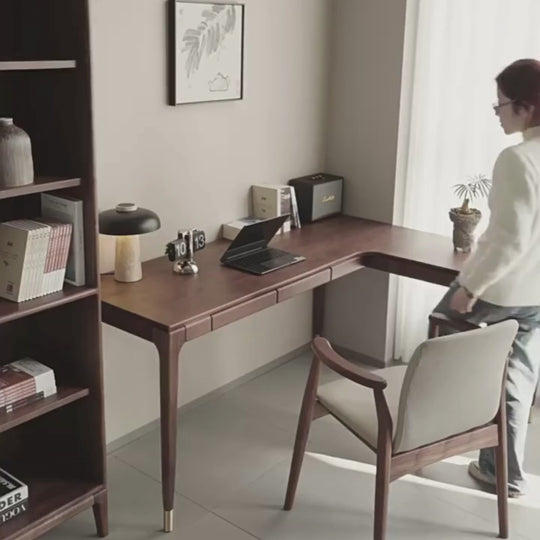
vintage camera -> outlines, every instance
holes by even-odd
[[[178,236],[176,240],[172,241],[167,244],[165,253],[173,264],[173,271],[180,274],[196,274],[198,271],[198,267],[193,258],[194,253],[204,248],[206,244],[206,240],[204,231],[197,229],[191,229],[183,231],[178,231]]]

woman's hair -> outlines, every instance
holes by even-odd
[[[513,104],[514,112],[518,112],[520,107],[532,106],[536,107],[535,116],[540,117],[540,61],[533,59],[520,59],[507,66],[496,78],[498,87],[504,95],[514,102]]]

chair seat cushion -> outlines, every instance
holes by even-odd
[[[329,411],[362,439],[373,447],[377,448],[378,424],[373,390],[362,386],[347,379],[342,378],[336,381],[318,386],[318,399]],[[393,437],[394,439],[398,415],[400,394],[407,366],[397,366],[372,372],[387,380],[388,385],[384,391],[393,423]]]

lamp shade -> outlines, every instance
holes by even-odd
[[[99,231],[101,234],[118,236],[143,234],[152,232],[160,228],[160,220],[156,213],[148,209],[140,208],[136,205],[131,203],[120,203],[113,209],[100,212],[99,217]]]

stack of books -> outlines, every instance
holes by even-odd
[[[4,470],[0,468],[0,526],[9,520],[20,515],[28,509],[28,486]]]
[[[66,223],[49,218],[36,218],[31,220],[21,219],[0,223],[0,296],[9,300],[20,302],[39,297],[62,289],[71,240],[71,236],[73,227],[71,223]]]
[[[55,394],[57,390],[54,371],[45,365],[37,361],[30,358],[24,358],[0,367],[0,414],[10,413],[20,407]]]

